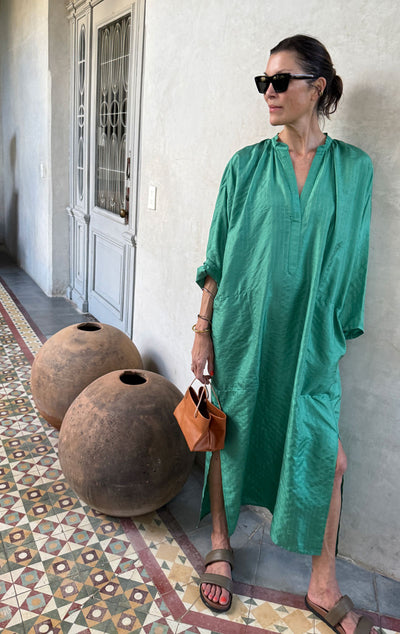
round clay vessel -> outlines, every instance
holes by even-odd
[[[58,450],[60,463],[66,479],[79,498],[93,508],[106,514],[119,517],[142,515],[160,508],[178,493],[189,475],[195,455],[190,452],[173,412],[182,395],[174,385],[162,376],[146,370],[125,370],[112,372],[96,380],[79,395],[70,407],[65,417],[60,433]]]
[[[83,389],[99,377],[114,370],[129,368],[143,368],[142,359],[136,347],[129,337],[117,328],[96,322],[86,322],[69,326],[56,333],[40,349],[33,362],[31,376],[31,391],[37,408],[41,416],[56,428],[60,428],[67,409]]]

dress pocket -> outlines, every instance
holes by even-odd
[[[214,304],[214,309],[212,321],[212,336],[214,348],[215,375],[214,380],[218,389],[238,390],[243,391],[257,381],[257,361],[259,353],[260,339],[255,333],[255,329],[252,325],[255,311],[252,307],[248,297],[245,293],[228,296],[217,293]]]
[[[340,406],[340,395],[333,399],[330,394],[324,393],[323,394],[305,395],[298,397],[297,404],[297,409],[298,419],[302,427],[302,434],[305,439],[308,438],[312,444],[315,444],[323,449],[325,442],[329,442],[331,445],[332,440],[327,441],[333,435],[338,437],[339,431],[338,426]]]

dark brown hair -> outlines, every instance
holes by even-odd
[[[343,91],[343,84],[341,78],[337,75],[330,56],[326,48],[321,42],[314,38],[309,36],[298,34],[283,40],[270,51],[271,55],[279,52],[288,51],[294,51],[304,73],[313,75],[317,77],[324,77],[326,81],[326,87],[318,102],[317,107],[318,115],[323,115],[329,118],[329,115],[335,112]]]

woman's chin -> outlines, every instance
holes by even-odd
[[[270,124],[273,126],[284,125],[284,123],[282,120],[282,118],[278,113],[270,112],[270,118],[269,116],[270,122]]]

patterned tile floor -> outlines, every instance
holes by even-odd
[[[236,591],[231,612],[217,617],[204,607],[198,596],[198,580],[202,567],[202,558],[167,507],[144,517],[123,520],[102,515],[80,501],[64,479],[57,457],[58,432],[38,416],[30,392],[29,383],[31,362],[45,339],[6,287],[0,285],[0,527],[2,540],[0,546],[0,627],[3,634],[89,633],[94,632],[164,634],[170,633],[217,634],[254,634],[266,631],[282,634],[327,634],[330,630],[307,611],[301,597],[239,583],[235,584]],[[400,631],[400,620],[371,615],[388,632]]]

